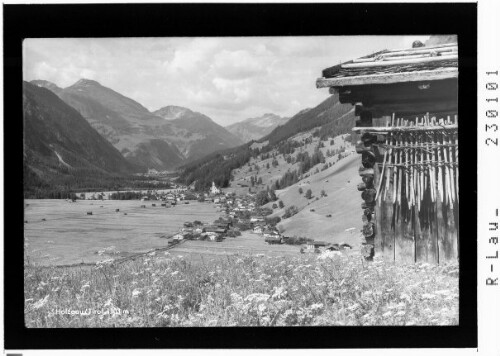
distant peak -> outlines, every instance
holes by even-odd
[[[168,105],[159,109],[152,113],[163,118],[167,120],[175,120],[180,118],[184,115],[188,113],[192,113],[193,112],[189,109],[184,107],[172,105]]]
[[[63,90],[54,83],[46,80],[33,80],[29,82],[34,85],[39,87],[43,87],[48,89],[52,91],[58,91]]]
[[[82,78],[82,79],[79,80],[74,84],[71,86],[101,86],[99,85],[101,84],[94,80]]]

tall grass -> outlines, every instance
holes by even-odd
[[[357,255],[346,255],[338,252],[319,255],[299,255],[295,257],[270,257],[262,255],[233,256],[195,263],[186,258],[175,257],[167,253],[150,253],[143,258],[117,265],[110,260],[91,268],[44,268],[29,266],[25,267],[25,323],[27,327],[104,327],[193,326],[273,326],[308,325],[458,325],[458,265],[435,266],[426,264],[400,266],[377,259],[371,263],[366,263]],[[54,314],[55,309],[88,310],[90,315]],[[104,314],[93,314],[94,310],[104,311]]]

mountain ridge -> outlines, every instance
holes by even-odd
[[[88,177],[107,176],[114,174],[127,174],[139,169],[124,158],[116,148],[99,134],[82,116],[79,112],[64,102],[53,92],[43,87],[24,82],[23,87],[24,155],[24,165],[25,175],[28,179],[25,183],[25,191],[37,187],[50,186],[58,182],[84,182]]]
[[[182,107],[166,106],[154,112],[150,111],[138,102],[102,85],[97,81],[86,79],[80,79],[74,84],[60,90],[55,84],[41,80],[31,81],[35,84],[53,90],[65,102],[79,111],[82,115],[101,135],[115,146],[123,155],[127,159],[135,165],[139,165],[143,168],[153,168],[159,170],[172,170],[183,164],[200,158],[217,150],[238,146],[242,141],[207,116]],[[165,108],[170,108],[170,113],[165,114]]]
[[[271,132],[277,126],[285,124],[289,119],[272,113],[266,113],[261,116],[257,117],[248,118],[239,122],[226,126],[225,128],[232,133],[237,136],[242,138],[246,142],[253,140],[257,140],[265,136]]]

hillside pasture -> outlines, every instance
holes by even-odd
[[[326,170],[305,179],[291,186],[276,192],[278,199],[282,200],[285,208],[275,210],[273,215],[280,216],[284,214],[287,207],[294,205],[301,211],[291,218],[285,219],[279,224],[285,236],[302,236],[333,243],[341,243],[345,242],[356,248],[360,243],[360,235],[359,237],[361,211],[360,206],[362,201],[358,196],[356,185],[359,179],[358,170],[360,158],[355,154],[342,159],[335,165]],[[312,192],[312,199],[306,199],[305,193],[310,188]],[[321,197],[320,191],[325,190],[327,197]],[[299,187],[303,189],[303,194],[299,194]]]
[[[258,158],[251,158],[249,162],[240,168],[233,170],[234,179],[228,188],[223,190],[227,192],[233,192],[239,195],[248,193],[250,188],[254,192],[266,189],[267,186],[271,187],[274,181],[279,180],[287,171],[299,170],[300,163],[288,164],[282,154],[278,154],[277,150],[275,149],[269,152],[271,157],[262,160],[260,155]],[[338,155],[334,155],[328,158],[326,154],[327,150],[338,150],[345,148],[344,154],[355,152],[354,147],[351,143],[345,140],[348,135],[345,134],[334,137],[334,145],[330,145],[330,139],[321,142],[325,145],[320,149],[325,157],[325,163],[335,165],[338,160]],[[311,139],[311,143],[306,144],[302,147],[298,147],[292,155],[295,156],[299,153],[308,152],[311,156],[320,142],[320,138],[311,136],[315,130],[311,130],[306,132],[297,134],[289,139],[295,141],[300,142],[306,139]],[[324,164],[318,164],[304,174],[304,179],[313,175],[316,169],[321,170]],[[252,176],[262,179],[262,184],[256,185],[252,188],[250,178]],[[276,154],[276,159],[279,165],[275,167],[272,164],[273,159],[272,154]],[[257,164],[259,170],[254,169]]]

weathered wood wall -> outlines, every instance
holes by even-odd
[[[359,171],[364,183],[371,179],[370,184],[363,184],[357,187],[362,191],[363,207],[363,233],[365,237],[363,252],[367,259],[374,257],[370,247],[374,247],[376,253],[381,253],[387,260],[405,263],[423,262],[434,263],[444,263],[458,258],[458,165],[457,118],[452,119],[448,117],[436,122],[427,116],[420,120],[392,119],[390,125],[396,128],[388,127],[386,131],[379,128],[371,130],[367,119],[360,122],[357,131],[361,139],[357,144],[357,152],[362,154],[362,166]],[[373,127],[389,123],[387,119],[371,120]],[[373,153],[376,157],[375,162],[370,166],[370,158]],[[447,126],[447,130],[440,130],[438,125]],[[406,126],[411,128],[411,134],[405,131]]]

